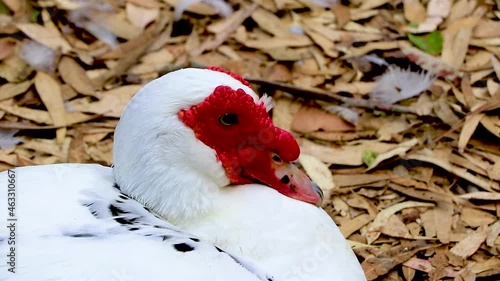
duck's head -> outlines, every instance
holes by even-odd
[[[114,173],[116,182],[123,191],[174,222],[192,218],[207,212],[216,204],[218,193],[225,188],[245,188],[245,184],[262,183],[291,198],[313,204],[319,205],[322,199],[320,190],[304,173],[291,163],[298,158],[300,151],[299,146],[291,134],[273,125],[268,113],[270,99],[259,98],[242,77],[217,68],[199,69],[187,68],[170,73],[149,83],[135,95],[124,111],[115,132],[114,155]]]

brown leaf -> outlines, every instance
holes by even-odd
[[[323,110],[317,108],[302,106],[297,112],[294,116],[293,121],[291,127],[292,130],[303,133],[307,133],[320,130],[325,131],[349,131],[355,129],[352,125],[345,121],[340,117],[336,115],[328,113]]]
[[[85,112],[99,114],[110,117],[115,117],[117,118],[121,116],[122,112],[127,104],[133,96],[138,91],[142,88],[142,85],[129,85],[116,88],[112,90],[101,93],[101,98],[99,101],[90,103],[85,99],[80,99],[72,102],[71,104],[74,111]]]
[[[460,135],[458,143],[458,147],[460,152],[463,152],[468,142],[472,136],[476,129],[479,124],[480,120],[484,117],[484,114],[476,114],[474,115],[470,115],[466,117],[464,124],[460,133]]]
[[[411,23],[417,23],[417,24],[421,23],[425,21],[427,15],[425,7],[417,0],[404,0],[404,14],[407,20]]]
[[[277,37],[288,37],[294,35],[288,30],[288,26],[285,25],[283,21],[274,14],[262,8],[258,8],[252,13],[251,17],[262,29]],[[213,32],[215,31],[208,29]]]
[[[47,74],[43,72],[38,72],[34,79],[34,83],[38,93],[41,99],[46,107],[55,126],[63,126],[67,123],[66,120],[66,112],[64,106],[62,97],[59,85],[57,81]],[[66,132],[66,128],[61,128],[56,131],[58,143],[61,144],[64,140]]]
[[[397,265],[402,263],[406,261],[412,257],[418,252],[428,248],[424,243],[420,241],[415,241],[406,246],[399,246],[393,247],[388,251],[380,254],[376,256],[369,257],[362,262],[362,267],[366,275],[367,280],[373,280],[380,276],[385,274]]]
[[[368,227],[368,231],[366,235],[367,243],[370,244],[376,240],[380,235],[383,228],[388,222],[390,217],[397,212],[402,210],[406,208],[419,207],[433,207],[434,204],[429,203],[406,201],[408,202],[399,203],[391,206],[383,210],[377,215],[372,224]]]
[[[29,37],[34,40],[54,50],[61,50],[63,54],[68,52],[73,48],[69,44],[59,32],[53,30],[45,27],[41,25],[28,23],[20,23],[15,25],[24,33]]]
[[[353,141],[341,147],[329,146],[317,144],[311,141],[301,138],[299,141],[301,148],[303,152],[314,156],[328,164],[358,166],[363,164],[362,155],[364,151],[369,150],[373,151],[375,153],[381,153],[397,146],[396,144],[384,143],[368,140]]]
[[[84,69],[73,59],[69,57],[65,56],[61,60],[58,67],[59,73],[64,82],[68,84],[72,87],[79,93],[96,97],[98,98],[94,89],[92,85],[92,81],[88,77]]]
[[[331,172],[327,165],[326,165],[318,159],[313,156],[308,155],[302,153],[299,157],[299,161],[303,167],[309,177],[317,184],[318,184],[324,193],[324,198],[329,199],[334,189],[337,189],[333,180]]]
[[[155,20],[159,15],[159,8],[157,7],[153,8],[149,8],[141,6],[136,5],[132,3],[128,2],[126,5],[126,9],[127,17],[134,25],[142,29],[143,29],[149,24]]]
[[[407,158],[432,163],[454,174],[467,180],[488,191],[493,192],[493,189],[500,189],[499,184],[493,181],[474,175],[470,173],[465,169],[460,168],[451,164],[445,159],[441,159],[436,153],[432,151],[427,149],[422,149],[424,150],[416,151],[407,155]]]
[[[14,53],[17,42],[17,41],[11,38],[5,37],[7,38],[0,38],[0,60],[2,60],[8,57]]]
[[[470,256],[475,253],[486,239],[490,231],[489,226],[484,225],[479,227],[476,231],[470,234],[464,239],[451,248],[448,254],[449,259],[450,263],[456,266],[460,266],[464,264],[466,258]]]
[[[367,214],[363,214],[359,216],[358,216],[353,219],[341,224],[339,228],[342,233],[344,237],[348,238],[349,236],[360,229],[371,221],[374,218]]]
[[[434,268],[429,274],[430,280],[440,280],[448,275],[448,262],[445,251],[442,247],[436,249],[436,253],[433,257],[429,258],[429,260],[434,267]]]
[[[338,27],[341,28],[347,23],[350,21],[350,16],[351,18],[349,7],[339,4],[332,6],[332,10],[335,15],[337,22]]]
[[[32,84],[30,80],[19,83],[7,83],[0,87],[0,101],[5,100],[26,92]]]
[[[490,214],[490,213],[480,210],[468,207],[463,207],[462,210],[460,218],[463,221],[469,226],[475,228],[483,225],[487,225],[491,224],[497,220],[496,216]]]
[[[386,235],[394,237],[398,237],[408,239],[412,239],[413,237],[410,233],[408,229],[401,219],[396,215],[391,215],[387,221],[387,222],[382,228],[381,232]]]

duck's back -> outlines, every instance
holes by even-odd
[[[190,280],[194,281],[209,280],[273,280],[270,276],[244,260],[229,254],[187,233],[181,232],[169,223],[159,219],[136,201],[123,194],[114,186],[111,168],[96,165],[76,164],[63,164],[33,167],[24,167],[0,173],[0,184],[4,186],[0,194],[0,220],[8,226],[0,228],[0,280],[66,280],[96,280],[120,281],[127,280]]]

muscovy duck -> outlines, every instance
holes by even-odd
[[[19,168],[0,174],[0,182],[7,184],[14,174],[17,203],[13,215],[0,211],[0,221],[15,220],[15,239],[8,240],[13,233],[7,228],[0,229],[0,247],[2,253],[11,251],[10,241],[15,241],[15,273],[10,272],[9,256],[2,255],[5,261],[0,264],[0,279],[5,280],[307,280],[315,281],[365,280],[364,273],[350,247],[331,218],[319,206],[322,200],[322,190],[292,163],[300,154],[299,146],[291,134],[274,126],[268,114],[270,98],[259,98],[242,77],[219,68],[196,69],[186,68],[165,75],[149,83],[137,93],[126,107],[115,131],[113,168],[89,164],[64,164]],[[0,209],[7,210],[8,192],[0,192]]]

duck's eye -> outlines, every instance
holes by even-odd
[[[228,113],[221,115],[219,118],[219,122],[224,125],[227,126],[238,124],[239,120],[237,115],[232,113]]]
[[[275,163],[280,164],[283,162],[282,159],[277,155],[275,153],[272,157],[272,159]]]

